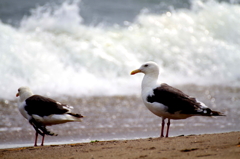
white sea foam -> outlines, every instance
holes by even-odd
[[[211,1],[204,2],[199,0],[193,1],[191,9],[173,10],[164,14],[157,14],[143,13],[139,15],[134,23],[126,23],[126,27],[112,26],[106,28],[86,26],[82,24],[83,19],[79,14],[80,6],[77,0],[71,3],[65,2],[59,6],[49,6],[51,5],[40,6],[32,10],[30,16],[24,17],[19,28],[15,28],[0,21],[0,64],[1,82],[0,89],[1,93],[0,98],[12,99],[19,86],[30,86],[35,93],[47,95],[70,95],[81,96],[85,95],[89,96],[98,95],[118,95],[135,94],[139,92],[141,79],[142,76],[137,75],[133,76],[129,75],[130,71],[139,67],[143,61],[155,60],[161,67],[162,74],[161,79],[172,84],[178,84],[198,82],[200,84],[220,84],[228,82],[237,84],[240,78],[240,73],[238,69],[240,58],[240,21],[239,17],[240,13],[240,5],[221,2]]]

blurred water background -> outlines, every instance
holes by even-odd
[[[239,69],[240,53],[240,5],[238,0],[227,0],[223,1],[211,0],[79,0],[0,0],[0,98],[1,102],[0,107],[0,148],[18,146],[22,144],[32,145],[34,135],[34,131],[18,111],[15,95],[19,86],[29,86],[37,94],[48,96],[73,105],[75,109],[88,117],[81,123],[72,123],[52,127],[54,131],[63,133],[56,137],[49,137],[45,140],[57,143],[81,142],[96,139],[100,140],[128,138],[153,137],[159,135],[161,120],[150,113],[143,105],[140,98],[140,87],[142,75],[129,76],[130,72],[140,66],[143,62],[153,60],[161,66],[161,80],[179,88],[190,94],[196,96],[212,108],[224,112],[228,117],[216,118],[191,118],[184,121],[174,121],[170,135],[208,133],[234,131],[240,130],[240,107],[240,73]]]

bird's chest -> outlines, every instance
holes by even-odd
[[[166,110],[166,106],[162,104],[158,103],[154,103],[144,102],[145,106],[154,114],[160,117],[163,117],[167,115],[165,114],[168,114]]]
[[[151,92],[149,92],[147,93],[142,95],[142,98],[145,105],[152,113],[158,116],[162,117],[166,116],[167,107],[164,105],[160,103],[156,102],[149,102],[148,100],[149,94],[150,96],[152,95]]]
[[[21,103],[20,103],[18,108],[19,108],[20,113],[27,119],[29,119],[29,116],[26,110],[25,111],[26,102],[25,101]]]

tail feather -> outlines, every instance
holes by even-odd
[[[213,116],[227,116],[222,113],[217,111],[212,111],[211,114]]]
[[[201,114],[201,115],[206,116],[227,116],[222,113],[217,111],[214,111],[208,108],[203,108]]]
[[[68,113],[68,114],[73,116],[77,118],[82,118],[85,117],[80,114]]]

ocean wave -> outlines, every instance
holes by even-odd
[[[239,17],[240,11],[240,6],[237,4],[232,4],[224,2],[194,0],[190,9],[181,9],[169,11],[164,14],[155,14],[143,12],[139,14],[134,22],[126,22],[124,26],[115,25],[106,27],[98,26],[87,26],[82,23],[84,19],[79,14],[81,6],[78,1],[64,2],[60,5],[49,5],[39,6],[32,10],[30,16],[26,16],[22,19],[20,27],[18,28],[0,22],[0,61],[1,83],[0,90],[5,93],[1,95],[1,98],[8,98],[12,99],[14,94],[20,86],[26,85],[31,87],[35,93],[54,96],[64,95],[79,96],[110,95],[118,95],[137,94],[139,90],[141,80],[139,76],[129,76],[130,71],[139,67],[142,62],[152,60],[157,62],[161,68],[161,80],[173,84],[180,84],[193,83],[197,81],[197,84],[209,84],[238,83],[240,76],[238,69],[238,63],[240,60],[240,33],[239,29],[240,25]]]

